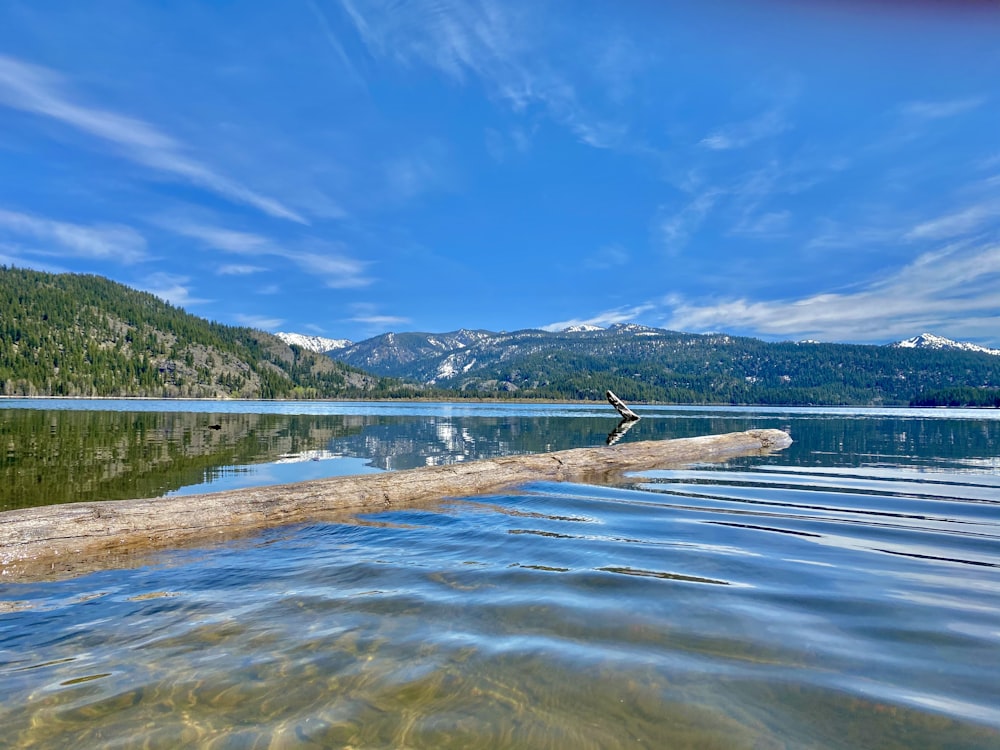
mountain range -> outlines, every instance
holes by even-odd
[[[1000,385],[1000,360],[990,350],[927,335],[885,346],[800,342],[770,342],[724,334],[690,334],[634,324],[621,324],[603,328],[588,326],[557,331],[529,330],[502,332],[464,329],[443,333],[388,333],[326,352],[332,358],[371,373],[416,382],[428,388],[468,395],[516,396],[527,398],[600,399],[608,388],[629,400],[687,403],[860,404],[903,404],[930,392],[957,387],[994,388]]]
[[[1000,349],[995,349],[968,342],[961,342],[926,332],[911,338],[888,344],[890,347],[966,351],[1000,355]],[[277,332],[276,336],[289,345],[296,345],[313,352],[326,354],[338,349],[343,349],[353,346],[355,342],[345,339],[335,339],[306,334]],[[497,335],[485,331],[471,332],[463,329],[449,334],[429,334],[436,338],[439,343],[444,339],[444,348],[447,348],[447,340],[457,336],[462,337],[478,333],[488,335]],[[605,330],[604,327],[589,325],[577,325],[563,328],[561,333],[591,332]],[[821,342],[814,340],[805,340],[798,343],[816,344]],[[459,338],[460,345],[466,343]],[[650,328],[646,331],[654,331],[659,330]]]
[[[561,331],[527,330],[499,332],[465,329],[444,333],[388,333],[358,342],[284,333],[279,336],[244,327],[230,327],[198,318],[157,298],[97,276],[45,273],[0,266],[0,396],[126,396],[236,398],[493,398],[602,400],[607,389],[633,402],[751,404],[992,404],[1000,392],[1000,359],[995,351],[926,334],[888,346],[766,341],[723,334],[691,334],[632,324],[575,327]]]

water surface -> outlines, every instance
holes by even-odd
[[[504,494],[272,530],[241,542],[164,554],[142,565],[62,581],[0,585],[0,747],[361,747],[1000,748],[1000,544],[1000,423],[992,412],[822,410],[648,409],[626,441],[771,426],[788,428],[797,442],[781,454],[631,476],[619,486],[538,483]],[[370,471],[601,442],[616,420],[588,407],[376,407],[369,414],[230,412],[211,406],[184,415],[193,435],[206,415],[224,428],[211,432],[240,443],[224,420],[257,413],[253,444],[260,446],[167,490],[212,489],[284,466],[316,467],[349,461]],[[40,435],[55,421],[57,434],[77,418],[45,407]]]

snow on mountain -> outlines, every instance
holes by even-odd
[[[568,333],[589,332],[605,330],[600,326],[588,324],[579,324],[577,325],[572,325],[563,329],[562,332]]]
[[[273,334],[289,345],[297,345],[307,350],[319,353],[325,353],[333,350],[345,348],[354,343],[345,339],[334,339],[317,336],[313,336],[295,333],[278,332]]]
[[[984,353],[1000,356],[1000,350],[987,348],[976,344],[956,341],[929,333],[923,333],[915,337],[894,343],[892,346],[900,348],[922,348],[944,350],[957,350]]]
[[[653,336],[663,334],[664,330],[649,327],[644,325],[632,323],[625,323],[621,324],[613,324],[608,330],[613,332],[618,335],[647,336]]]

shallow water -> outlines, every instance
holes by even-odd
[[[777,455],[631,476],[619,487],[538,483],[507,494],[269,531],[243,542],[166,554],[132,569],[96,573],[66,581],[0,586],[0,747],[357,747],[1000,748],[1000,474],[996,462],[1000,423],[992,413],[701,410],[650,410],[626,440],[772,426],[790,428],[796,444]],[[574,408],[423,413],[377,413],[355,431],[310,447],[375,467],[464,460],[480,455],[600,442],[614,421]]]

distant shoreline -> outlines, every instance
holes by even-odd
[[[185,397],[123,396],[22,396],[0,395],[0,403],[7,401],[92,401],[179,402],[208,403],[215,402],[236,404],[241,403],[321,404],[328,403],[379,403],[383,404],[402,403],[480,404],[557,405],[603,405],[603,400],[585,400],[530,398],[497,398],[475,397],[451,399],[420,397],[394,398],[373,398],[369,399],[345,397],[339,398],[293,399]],[[1000,407],[988,406],[947,406],[943,405],[923,406],[903,404],[811,404],[710,403],[686,403],[647,401],[630,401],[632,405],[658,407],[713,408],[758,408],[777,409],[785,408],[828,409],[861,408],[866,409],[912,409],[945,411],[950,410],[994,410]]]

